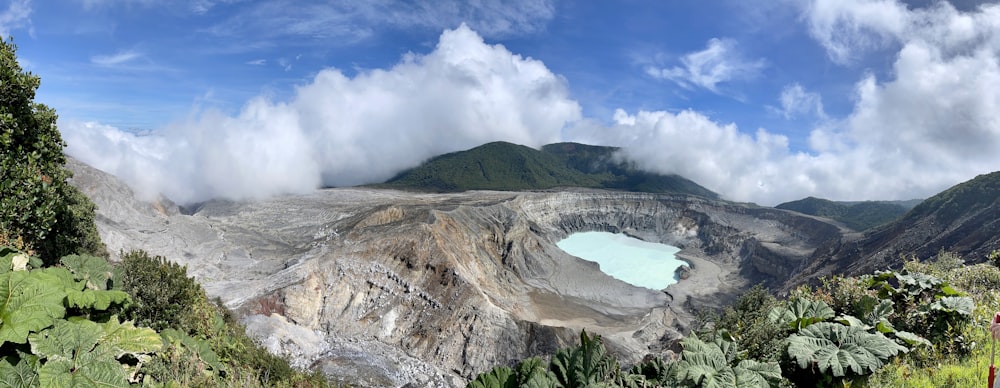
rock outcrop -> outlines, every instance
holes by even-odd
[[[254,202],[215,201],[183,209],[164,200],[144,201],[111,176],[71,160],[75,183],[98,205],[98,228],[110,250],[140,248],[184,264],[208,291],[244,317],[249,329],[272,351],[292,355],[298,365],[317,368],[351,383],[367,386],[397,386],[410,381],[420,386],[455,386],[492,367],[535,355],[548,354],[572,342],[582,328],[602,335],[626,361],[637,361],[647,353],[663,351],[679,338],[693,317],[685,306],[718,306],[756,282],[778,284],[807,265],[818,247],[839,244],[845,230],[820,219],[774,209],[689,196],[582,190],[555,192],[471,192],[456,194],[421,194],[369,189],[333,189]],[[679,256],[693,266],[690,277],[662,291],[635,287],[602,274],[595,264],[570,256],[555,246],[557,241],[577,231],[612,231],[680,247]]]

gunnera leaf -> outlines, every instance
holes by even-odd
[[[829,374],[835,377],[842,377],[852,373],[856,375],[867,375],[881,367],[893,356],[901,352],[907,352],[906,348],[880,333],[869,333],[860,327],[843,325],[830,322],[820,322],[805,328],[789,337],[788,355],[802,369],[816,368],[820,373]]]
[[[110,264],[106,259],[99,257],[87,255],[70,255],[62,258],[59,262],[73,273],[76,280],[86,283],[86,288],[94,290],[106,290],[108,281],[112,275],[112,269]]]
[[[835,312],[824,301],[815,301],[803,298],[799,298],[790,301],[783,306],[776,307],[770,311],[768,318],[770,321],[796,329],[802,329],[814,323],[824,321],[835,317]]]
[[[122,324],[118,322],[117,317],[112,317],[107,323],[99,324],[85,319],[59,320],[53,327],[28,336],[32,352],[44,358],[46,363],[39,369],[39,379],[41,387],[110,386],[108,387],[128,386],[128,372],[118,359],[126,354],[137,355],[158,350],[163,346],[159,335],[149,328],[136,328],[129,322]]]
[[[64,316],[65,312],[63,301],[66,295],[60,278],[54,275],[48,270],[16,271],[0,274],[0,345],[9,342],[24,344],[27,340],[29,333],[36,332],[52,325],[56,319]]]
[[[37,387],[39,384],[38,375],[31,361],[27,359],[18,359],[17,363],[12,365],[7,359],[0,359],[0,388],[16,388]]]
[[[130,302],[131,298],[126,292],[118,290],[97,290],[86,288],[82,290],[67,289],[67,304],[72,307],[87,309],[106,310],[113,304],[124,305]]]
[[[700,387],[769,387],[772,381],[777,381],[781,379],[781,373],[779,365],[775,362],[762,363],[754,360],[743,360],[735,365],[731,364],[732,359],[728,359],[722,345],[727,341],[712,343],[702,341],[695,336],[690,336],[681,341],[684,349],[681,355],[682,359],[676,363],[676,376],[678,381]]]
[[[950,313],[954,312],[966,316],[970,316],[975,307],[973,300],[969,297],[965,297],[947,296],[948,297],[943,297],[934,302],[930,307],[931,309]]]

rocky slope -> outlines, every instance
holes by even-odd
[[[689,196],[583,190],[556,192],[471,192],[455,194],[417,194],[375,189],[334,189],[255,202],[211,202],[183,210],[163,199],[143,200],[115,178],[72,160],[73,180],[98,206],[98,228],[109,250],[140,248],[184,264],[212,296],[217,296],[244,317],[249,329],[274,351],[291,354],[300,366],[318,368],[331,375],[360,386],[396,386],[411,382],[419,386],[457,386],[495,365],[551,352],[573,340],[581,328],[604,335],[611,349],[630,360],[670,348],[691,319],[691,307],[718,305],[760,280],[776,286],[808,267],[817,248],[837,245],[847,231],[823,220],[791,212]],[[620,232],[682,248],[680,256],[693,264],[689,278],[663,291],[635,287],[604,275],[596,265],[561,252],[554,244],[572,232],[595,230]]]
[[[902,266],[904,259],[913,258],[924,260],[935,256],[942,251],[956,253],[969,262],[982,262],[992,252],[1000,249],[1000,171],[980,176],[955,186],[922,202],[896,221],[863,234],[846,235],[839,244],[828,245],[821,248],[803,271],[789,279],[785,284],[790,285],[807,281],[811,278],[837,273],[860,274]]]

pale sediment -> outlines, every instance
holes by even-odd
[[[246,317],[249,329],[272,351],[290,354],[299,365],[308,365],[366,386],[398,386],[412,381],[424,386],[454,386],[489,368],[535,355],[549,354],[573,341],[581,329],[603,335],[627,363],[669,348],[692,319],[690,306],[718,305],[755,281],[778,281],[806,263],[815,247],[841,235],[838,228],[783,211],[693,197],[585,190],[564,192],[427,194],[361,189],[335,189],[256,202],[211,202],[181,211],[170,203],[142,201],[113,177],[71,161],[75,184],[98,204],[98,228],[110,250],[141,248],[185,265],[207,290]],[[691,276],[661,291],[635,287],[601,273],[594,265],[564,253],[554,244],[572,232],[593,230],[619,232],[683,249],[677,256],[691,264]],[[819,223],[809,230],[796,225],[809,222]],[[391,368],[392,359],[405,360]]]

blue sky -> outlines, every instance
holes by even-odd
[[[625,147],[622,156],[649,170],[684,175],[731,199],[773,204],[810,195],[843,200],[921,198],[1000,166],[1000,5],[991,1],[777,0],[762,4],[737,0],[588,2],[548,0],[416,1],[68,0],[15,0],[0,4],[0,33],[14,36],[23,66],[43,78],[37,99],[57,109],[69,154],[121,177],[143,191],[163,193],[183,203],[217,197],[240,199],[307,191],[323,185],[349,185],[382,180],[433,155],[500,139],[535,146],[555,141],[576,141]]]

